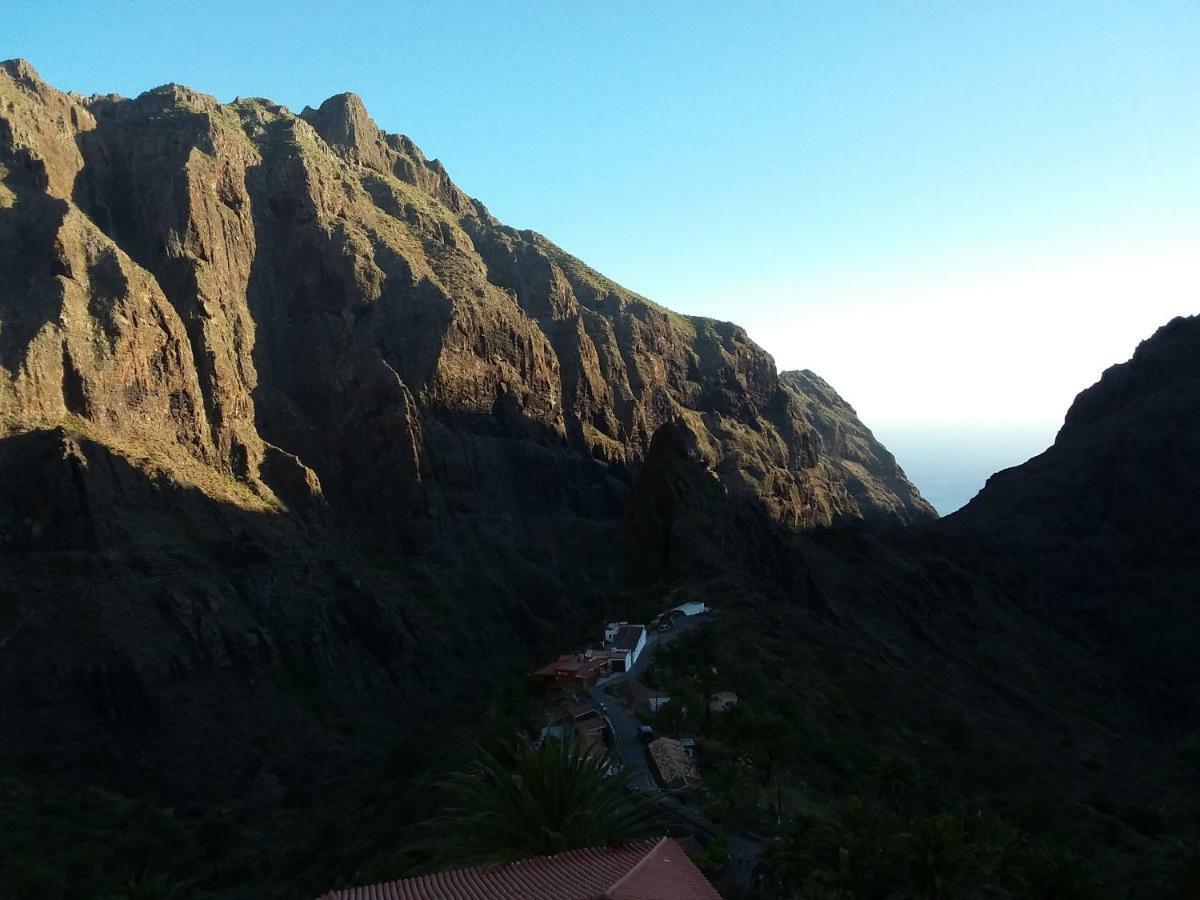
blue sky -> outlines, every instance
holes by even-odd
[[[743,3],[674,2],[286,3],[63,2],[10,4],[0,40],[0,57],[24,56],[60,89],[132,94],[171,80],[226,98],[265,95],[297,110],[346,89],[359,93],[382,128],[408,134],[503,221],[542,232],[615,279],[675,309],[739,321],[786,367],[812,367],[830,380],[878,431],[934,423],[940,428],[1041,428],[1047,443],[1072,396],[1173,314],[1200,312],[1200,2]]]

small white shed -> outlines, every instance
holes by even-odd
[[[707,613],[709,609],[706,604],[700,601],[688,601],[672,609],[672,613],[678,613],[690,617]]]

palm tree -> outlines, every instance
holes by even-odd
[[[757,786],[753,782],[753,763],[745,757],[732,760],[719,762],[706,774],[705,783],[715,800],[724,804],[732,812],[739,807],[752,805],[756,798]]]
[[[898,832],[898,822],[891,813],[858,797],[851,797],[840,805],[818,833],[824,854],[831,864],[831,884],[841,889],[855,900],[865,900],[880,896],[890,887]]]
[[[767,871],[786,885],[827,896],[839,896],[860,900],[880,897],[893,886],[894,859],[898,828],[895,817],[885,810],[852,796],[842,803],[825,818],[802,818],[781,842],[769,850],[765,859]]]
[[[707,665],[702,665],[696,675],[699,693],[703,699],[702,716],[701,724],[703,733],[707,735],[711,724],[712,702],[712,697],[719,683],[719,676],[715,666]]]
[[[769,847],[764,854],[764,868],[770,877],[785,886],[793,888],[800,888],[809,877],[820,869],[821,863],[816,835],[820,820],[812,817],[801,817],[779,842]]]
[[[1024,877],[1029,895],[1034,900],[1093,900],[1101,895],[1101,888],[1092,868],[1086,861],[1069,848],[1051,843],[1045,843],[1033,850],[1027,862]]]
[[[991,883],[1006,883],[1019,880],[1019,870],[1023,853],[1020,831],[1009,822],[995,815],[979,810],[962,816],[960,820],[965,840],[971,848],[977,869],[977,875],[980,881]]]
[[[923,900],[944,900],[957,895],[957,888],[976,877],[978,866],[961,821],[948,814],[913,819],[904,838],[904,852],[908,866],[914,896]]]
[[[755,712],[745,717],[741,726],[746,729],[745,740],[754,753],[763,769],[763,785],[770,784],[774,775],[776,763],[790,752],[797,742],[796,730],[790,721],[778,713],[770,712],[759,713]]]
[[[509,741],[496,754],[479,746],[474,764],[465,772],[452,777],[448,783],[451,799],[447,812],[433,823],[445,830],[445,840],[437,843],[443,862],[453,865],[490,864],[644,837],[656,831],[656,809],[627,788],[627,776],[607,777],[610,757],[593,757],[575,740],[548,740],[537,750],[520,738]]]

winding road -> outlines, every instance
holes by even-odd
[[[711,620],[711,613],[681,619],[674,627],[665,632],[647,631],[646,646],[629,671],[615,674],[599,681],[588,692],[590,702],[608,722],[613,735],[614,747],[625,770],[630,773],[628,784],[693,830],[709,839],[723,838],[729,845],[729,872],[735,882],[744,883],[750,880],[761,856],[763,845],[761,841],[708,820],[700,811],[680,803],[659,788],[649,765],[648,752],[639,739],[638,729],[643,723],[624,709],[608,695],[609,689],[626,681],[640,677],[658,647]]]

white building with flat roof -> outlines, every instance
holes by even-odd
[[[709,607],[704,603],[700,601],[689,601],[675,607],[670,611],[673,613],[678,613],[689,617],[697,615],[701,615],[709,612]]]

